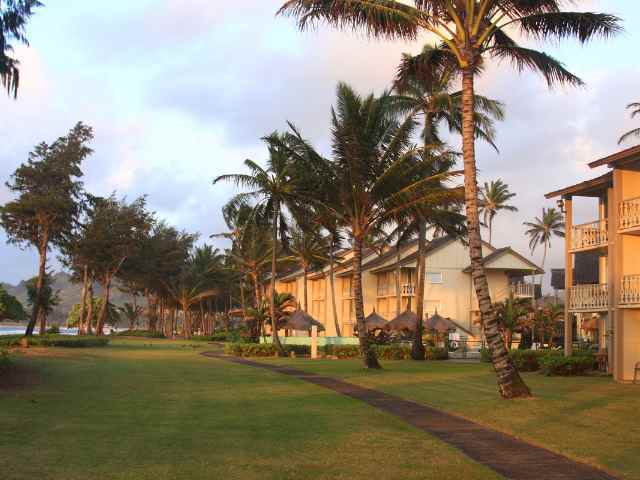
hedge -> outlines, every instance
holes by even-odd
[[[76,336],[49,335],[43,336],[35,336],[29,337],[28,342],[30,346],[52,347],[73,348],[89,348],[106,346],[110,340],[104,337]],[[21,340],[26,337],[19,335],[12,335],[0,337],[0,346],[9,347],[20,346]]]
[[[225,353],[236,356],[243,357],[266,357],[275,356],[276,350],[273,344],[258,344],[230,343],[225,346]],[[411,347],[399,345],[384,345],[382,346],[372,346],[376,351],[379,358],[385,360],[405,360],[411,358]],[[340,359],[352,359],[360,357],[359,345],[327,345],[323,347],[319,347],[319,353],[324,353],[325,355],[334,356]],[[449,358],[446,349],[430,347],[426,349],[426,359],[431,360],[441,360]],[[285,352],[289,355],[292,351],[297,355],[310,355],[310,346],[306,345],[284,345]]]
[[[594,357],[591,355],[586,355],[576,355],[569,357],[565,357],[561,355],[548,355],[541,358],[540,363],[541,373],[547,376],[573,376],[584,375],[586,372],[594,369]]]
[[[166,338],[162,332],[158,332],[146,330],[125,330],[127,331],[117,332],[116,336],[136,337],[147,338]]]

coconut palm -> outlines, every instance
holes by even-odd
[[[564,218],[561,212],[553,208],[542,208],[542,217],[536,217],[533,222],[523,222],[528,229],[525,233],[530,239],[529,245],[532,255],[539,245],[543,245],[544,249],[542,258],[541,267],[544,268],[545,263],[548,250],[551,248],[551,241],[554,236],[561,237],[565,237],[564,226]]]
[[[270,315],[272,323],[272,333],[273,341],[279,354],[284,356],[285,352],[279,340],[276,325],[275,305],[273,299],[276,292],[275,288],[277,271],[278,240],[283,238],[282,233],[286,227],[285,208],[295,212],[298,207],[298,202],[304,198],[305,194],[302,184],[296,174],[296,168],[291,160],[289,150],[281,146],[288,141],[283,135],[274,133],[269,136],[263,138],[269,149],[269,157],[268,164],[266,169],[249,159],[245,160],[245,165],[249,170],[249,174],[231,174],[218,176],[213,182],[215,184],[222,181],[233,181],[236,185],[249,188],[251,191],[237,194],[230,203],[234,205],[254,200],[258,208],[269,216],[271,220],[272,238],[270,292]]]
[[[562,10],[562,0],[414,0],[410,2],[402,0],[287,0],[277,13],[297,17],[300,29],[310,28],[321,21],[341,29],[363,31],[372,37],[413,41],[421,34],[433,34],[443,43],[437,61],[445,65],[454,65],[461,70],[462,84],[462,128],[465,183],[465,199],[472,273],[485,333],[497,377],[500,394],[506,398],[529,396],[530,391],[518,373],[504,346],[492,307],[487,278],[482,265],[482,245],[478,207],[477,177],[475,155],[475,77],[481,73],[487,59],[508,60],[520,71],[527,69],[540,73],[550,85],[581,85],[582,81],[570,72],[558,61],[546,53],[519,45],[511,32],[525,38],[544,39],[563,39],[574,36],[583,43],[595,37],[609,37],[620,31],[620,20],[613,15],[585,12],[568,12]]]
[[[13,52],[13,47],[10,41],[16,41],[20,43],[28,45],[26,34],[26,26],[29,19],[34,13],[35,8],[42,6],[41,2],[37,0],[8,0],[10,1],[0,3],[0,81],[8,94],[17,97],[20,77],[19,64],[18,60],[10,56]]]
[[[523,322],[527,320],[531,314],[532,308],[531,301],[528,299],[514,297],[513,292],[511,292],[508,298],[501,302],[494,304],[500,328],[503,333],[506,348],[510,350],[512,345],[513,333],[522,327]]]
[[[487,227],[489,232],[489,243],[492,243],[492,227],[495,216],[501,211],[505,211],[518,212],[517,207],[508,204],[507,202],[517,195],[509,190],[509,186],[500,179],[495,181],[485,182],[481,191],[480,210],[484,218],[484,223]]]
[[[626,133],[619,138],[618,145],[633,137],[640,137],[640,128],[636,128]],[[632,119],[639,115],[640,115],[640,102],[634,102],[629,104],[626,108],[631,111],[630,115]]]

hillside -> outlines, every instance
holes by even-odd
[[[61,324],[65,322],[67,317],[68,313],[74,304],[79,302],[81,297],[82,287],[82,283],[72,283],[70,275],[64,272],[58,272],[53,275],[53,288],[58,291],[61,302],[54,310],[54,311],[48,318],[49,323]],[[14,286],[9,284],[1,284],[6,290],[10,294],[14,296],[28,309],[27,296],[26,281],[22,281],[18,285]],[[131,301],[129,296],[121,292],[114,286],[111,291],[110,300],[114,304],[119,306]],[[98,297],[102,295],[102,290],[98,284],[94,285],[94,295]]]

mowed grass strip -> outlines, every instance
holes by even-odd
[[[476,363],[385,361],[383,371],[366,371],[357,360],[268,359],[264,361],[291,366],[338,378],[362,386],[379,390],[450,412],[566,455],[571,458],[604,468],[628,479],[640,479],[640,385],[617,384],[607,377],[546,377],[536,373],[522,374],[536,397],[529,400],[504,401],[498,396],[494,372],[490,365]]]
[[[37,374],[37,385],[0,392],[0,468],[3,480],[40,479],[211,479],[343,479],[366,478],[405,479],[490,479],[499,477],[438,440],[364,404],[287,376],[199,356],[204,346],[180,342],[140,340],[116,340],[110,347],[77,351],[55,351],[56,355],[18,356],[16,363]]]

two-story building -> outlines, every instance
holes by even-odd
[[[461,241],[450,237],[442,237],[429,242],[426,252],[426,270],[424,302],[425,315],[437,312],[460,326],[460,333],[470,339],[480,340],[479,309],[471,278],[468,247]],[[416,311],[417,259],[417,241],[412,241],[401,247],[399,253],[396,248],[389,248],[382,252],[371,249],[364,252],[362,268],[362,283],[365,316],[375,311],[389,321],[407,309]],[[526,282],[527,277],[542,273],[542,269],[511,248],[496,248],[485,242],[483,248],[484,262],[493,301],[503,301],[512,291],[516,297],[534,298],[534,286],[532,281]],[[352,251],[341,252],[342,260],[334,273],[335,305],[341,335],[353,336],[355,321],[352,268]],[[307,276],[307,303],[309,313],[326,327],[325,335],[333,337],[336,333],[333,310],[329,269],[325,268]],[[303,275],[301,270],[278,278],[276,288],[278,292],[290,292],[303,304]],[[400,300],[396,293],[396,275],[400,272]]]
[[[617,381],[626,382],[633,380],[635,366],[640,360],[640,145],[589,163],[592,169],[606,167],[609,171],[597,177],[547,194],[546,199],[558,198],[565,213],[565,279],[566,299],[565,320],[565,354],[570,356],[576,329],[576,319],[599,318],[600,347],[608,353],[609,367]],[[598,283],[575,284],[573,276],[576,263],[580,261],[580,255],[598,254]],[[575,198],[592,198],[593,222],[574,225]]]

